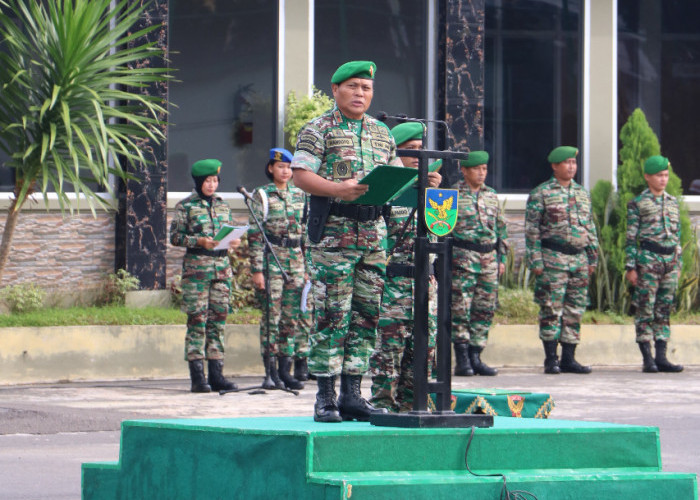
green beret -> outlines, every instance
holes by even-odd
[[[331,84],[339,84],[350,78],[354,77],[374,80],[374,75],[376,72],[376,66],[374,62],[368,61],[350,61],[340,66],[333,75],[331,79]]]
[[[219,175],[220,170],[222,162],[216,159],[206,159],[195,162],[192,166],[191,171],[191,175],[194,177],[206,176]]]
[[[645,162],[644,167],[644,173],[647,174],[652,175],[668,169],[669,163],[669,159],[659,155],[649,157]]]
[[[560,163],[571,158],[575,158],[578,153],[578,149],[574,147],[568,146],[559,146],[551,151],[548,156],[547,161],[554,164]]]
[[[472,167],[488,163],[489,159],[489,154],[485,151],[470,151],[469,155],[467,160],[460,160],[460,167]]]
[[[410,140],[421,140],[423,136],[423,125],[418,122],[406,122],[395,126],[390,131],[395,140],[395,144],[399,145]]]

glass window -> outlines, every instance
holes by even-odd
[[[561,145],[580,146],[581,100],[581,0],[516,1],[512,0],[486,0],[485,41],[485,110],[484,143],[492,158],[487,182],[499,191],[516,192],[528,192],[538,184],[552,176],[551,166],[545,160],[551,148]],[[581,167],[577,175],[581,179]]]
[[[682,180],[684,191],[690,194],[700,194],[700,172],[694,147],[700,134],[700,125],[697,118],[700,114],[700,26],[697,21],[700,15],[700,3],[677,0],[618,0],[618,125],[622,127],[636,107],[642,109],[661,144],[661,153],[670,159],[674,170]]]
[[[193,184],[189,171],[192,163],[202,158],[217,158],[223,161],[220,191],[233,192],[238,184],[253,186],[268,182],[264,170],[270,148],[276,146],[277,105],[276,100],[278,0],[229,0],[220,2],[201,0],[170,0],[169,5],[169,50],[177,81],[170,84],[169,91],[170,111],[168,137],[168,191],[191,191]]]
[[[425,92],[426,2],[401,2],[389,0],[357,0],[351,1],[315,0],[315,44],[314,77],[316,87],[332,97],[330,80],[332,75],[341,64],[351,60],[371,60],[377,64],[377,76],[373,101],[368,113],[374,115],[381,110],[391,114],[404,114],[415,117],[424,117],[426,113]]]

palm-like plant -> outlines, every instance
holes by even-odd
[[[146,162],[138,141],[149,140],[156,142],[164,139],[161,119],[167,112],[160,97],[139,93],[139,89],[168,79],[168,69],[151,67],[143,62],[165,54],[152,43],[143,43],[144,36],[157,26],[134,30],[144,13],[141,2],[101,0],[0,0],[0,146],[10,158],[6,164],[15,172],[14,197],[10,204],[0,246],[0,280],[9,255],[10,244],[21,208],[32,193],[41,192],[47,203],[49,191],[56,192],[61,209],[74,210],[69,192],[74,192],[76,201],[83,196],[94,215],[96,207],[108,208],[108,202],[92,188],[97,185],[112,195],[111,175],[126,179],[128,166]]]

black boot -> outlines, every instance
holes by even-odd
[[[223,360],[214,360],[210,359],[208,362],[208,382],[213,391],[228,390],[234,391],[239,388],[236,384],[226,379],[223,374]]]
[[[677,373],[683,371],[684,367],[681,365],[672,364],[666,357],[667,341],[658,339],[655,342],[655,349],[656,353],[655,358],[655,363],[657,367],[659,372],[666,372]]]
[[[544,347],[545,354],[544,367],[544,374],[559,374],[561,371],[559,365],[559,360],[557,354],[557,348],[558,344],[556,340],[547,341],[543,340],[542,342]]]
[[[196,393],[208,393],[212,391],[211,386],[207,384],[204,372],[203,360],[199,360],[189,361],[189,367],[191,382],[191,392]]]
[[[483,347],[469,345],[469,349],[468,349],[470,361],[475,374],[483,376],[493,376],[497,375],[498,371],[497,369],[490,367],[481,361],[480,356],[481,352],[483,351]]]
[[[268,390],[280,389],[284,389],[284,384],[280,379],[277,371],[276,362],[276,358],[269,356],[263,356],[263,361],[265,369],[265,378],[262,384],[262,388]]]
[[[292,364],[292,358],[289,356],[279,356],[278,359],[278,369],[279,377],[284,384],[285,388],[292,390],[298,390],[304,388],[304,384],[293,377],[290,372]]]
[[[306,356],[301,358],[295,358],[294,363],[294,370],[293,374],[294,378],[300,381],[305,381],[309,380],[309,374],[307,360]]]
[[[656,373],[659,371],[657,366],[655,363],[651,350],[651,342],[639,342],[638,344],[643,357],[643,372],[648,373]]]
[[[338,406],[340,415],[343,420],[347,420],[368,421],[371,413],[377,412],[384,413],[389,413],[386,408],[377,409],[361,396],[361,387],[362,375],[355,375],[341,374],[340,389],[338,400]]]
[[[316,401],[314,407],[314,421],[321,422],[340,422],[342,421],[336,400],[335,385],[335,376],[317,376],[318,391],[316,397]]]
[[[469,343],[454,343],[455,363],[454,376],[474,376],[474,371],[470,363],[469,356]]]
[[[561,372],[566,373],[587,374],[591,373],[592,370],[590,366],[585,366],[578,363],[575,359],[574,355],[577,344],[565,343],[562,342],[562,354],[560,366]]]

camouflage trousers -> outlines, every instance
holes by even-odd
[[[539,319],[540,339],[544,341],[558,340],[563,343],[576,344],[580,343],[580,321],[588,302],[588,286],[589,282],[588,267],[584,262],[584,265],[565,270],[546,267],[541,275],[536,277],[534,294],[536,303],[540,306]]]
[[[297,268],[289,268],[285,270],[289,279],[286,283],[278,266],[272,264],[269,268],[269,293],[264,290],[256,290],[262,307],[262,315],[260,323],[260,337],[261,355],[284,356],[294,356],[297,340],[302,343],[308,343],[307,339],[300,339],[305,333],[301,326],[301,300],[304,283],[303,265]]]
[[[187,316],[187,328],[185,340],[185,361],[191,361],[205,359],[224,359],[224,328],[229,309],[229,301],[231,284],[230,280],[199,281],[191,278],[183,277],[181,285],[183,292],[183,309]]]
[[[675,293],[677,289],[680,273],[680,267],[675,259],[669,262],[660,259],[649,259],[641,264],[637,269],[638,281],[633,294],[633,303],[636,307],[635,320],[636,342],[647,342],[655,340],[667,340],[670,336],[670,315],[673,310]]]
[[[330,376],[341,374],[362,375],[367,371],[369,357],[375,346],[377,323],[386,267],[384,250],[366,250],[312,247],[310,251],[314,303],[315,327],[310,336],[309,370],[313,375]]]
[[[298,334],[295,338],[294,347],[294,358],[308,358],[310,350],[309,342],[309,338],[313,328],[313,300],[312,291],[308,291],[306,310],[300,313]]]
[[[498,285],[498,267],[495,251],[483,254],[475,251],[455,249],[455,256],[460,258],[453,260],[452,295],[452,341],[458,343],[468,343],[473,346],[486,347],[488,337],[497,303]]]

